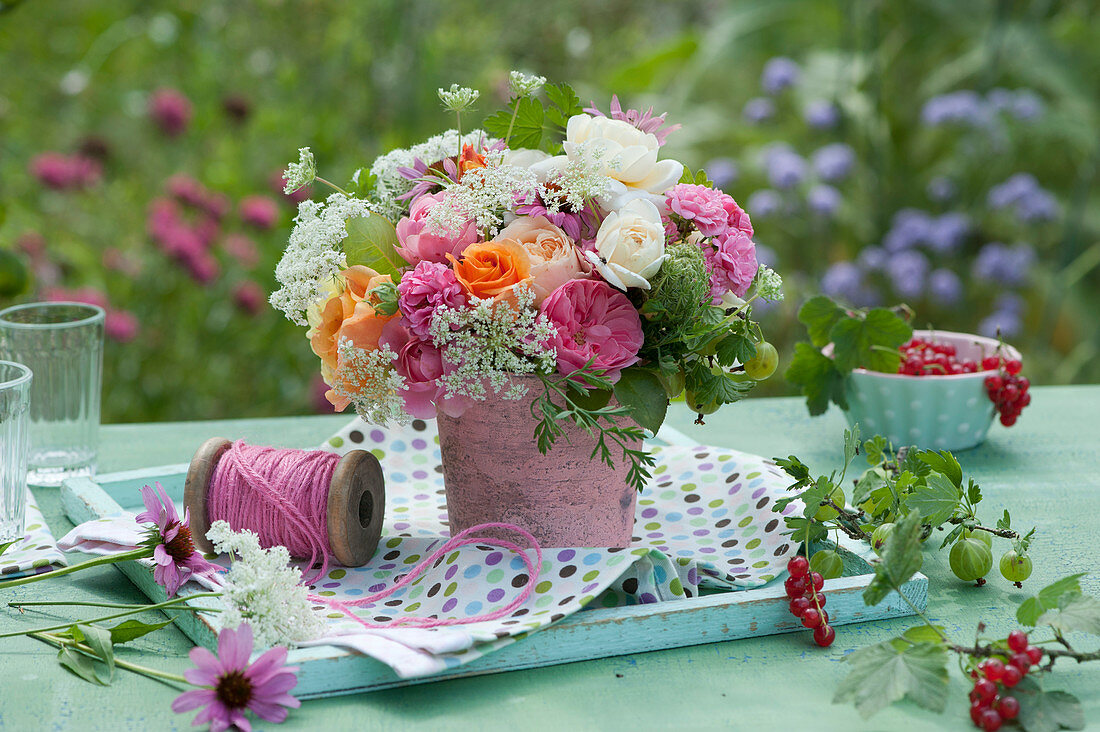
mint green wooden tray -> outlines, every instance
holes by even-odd
[[[716,592],[696,597],[653,604],[583,610],[510,645],[463,665],[431,675],[401,680],[387,665],[349,650],[328,646],[290,650],[287,662],[300,667],[296,696],[305,699],[356,693],[414,684],[745,638],[805,630],[790,613],[782,582],[776,581],[763,588],[733,592]],[[141,508],[139,488],[159,481],[177,503],[181,501],[187,464],[66,480],[61,490],[62,507],[74,524]],[[828,581],[829,609],[833,626],[910,615],[914,612],[895,592],[876,607],[866,607],[861,597],[872,576],[868,560],[874,555],[866,545],[842,540],[838,548],[844,559],[845,577]],[[216,646],[216,631],[205,614],[177,614],[177,626],[196,643],[212,649]],[[114,565],[154,602],[166,600],[164,589],[154,582],[151,569],[131,560]],[[927,578],[919,573],[901,588],[907,599],[923,612],[927,604]],[[179,591],[183,595],[200,591],[189,585]]]

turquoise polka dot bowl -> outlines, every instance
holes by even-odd
[[[916,376],[883,373],[856,369],[847,378],[847,396],[849,407],[844,413],[850,425],[858,423],[864,437],[883,435],[895,446],[916,445],[922,448],[956,451],[975,447],[984,441],[994,418],[994,405],[985,392],[984,379],[995,371],[939,376]],[[958,360],[973,360],[979,363],[984,356],[995,355],[999,344],[997,340],[976,335],[939,331],[918,331],[913,335],[927,341],[954,346]],[[1006,345],[1002,353],[1006,359],[1020,359],[1019,351]]]

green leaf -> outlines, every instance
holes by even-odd
[[[817,482],[800,494],[799,499],[804,502],[803,516],[808,519],[812,519],[821,508],[821,504],[831,494],[835,487],[831,482],[824,478],[820,478]]]
[[[786,489],[788,490],[795,490],[800,489],[811,482],[810,472],[808,467],[797,458],[797,456],[792,455],[787,458],[774,458],[776,465],[797,481]]]
[[[698,404],[708,404],[715,401],[720,405],[733,403],[742,400],[753,387],[755,382],[742,375],[736,375],[720,370],[717,374],[700,361],[694,361],[685,372],[687,389],[695,393]]]
[[[655,433],[659,430],[664,421],[669,403],[668,396],[657,375],[651,371],[636,367],[623,370],[620,378],[613,389],[618,402],[629,410],[631,418],[641,426]]]
[[[798,313],[798,320],[806,326],[811,342],[818,349],[824,347],[829,341],[829,335],[835,324],[845,316],[845,311],[827,296],[821,295],[812,298],[804,303]]]
[[[719,340],[715,347],[715,356],[723,366],[732,366],[735,362],[744,364],[756,355],[756,346],[752,339],[746,333],[732,332]]]
[[[860,434],[859,425],[855,423],[850,430],[846,429],[844,432],[844,444],[845,466],[846,468],[858,453],[858,449],[860,444]]]
[[[583,112],[583,105],[572,87],[564,83],[546,85],[545,89],[546,95],[552,106],[545,110],[545,116],[551,123],[564,129],[567,125],[568,119],[573,116]]]
[[[1019,622],[1028,626],[1035,626],[1040,616],[1046,611],[1058,607],[1060,599],[1068,593],[1082,593],[1079,580],[1088,573],[1079,573],[1062,578],[1042,589],[1037,595],[1027,599],[1019,607],[1016,617]]]
[[[110,639],[113,644],[120,644],[128,642],[160,629],[172,623],[172,619],[156,623],[147,623],[134,619],[129,619],[115,626],[110,629]]]
[[[107,668],[107,684],[113,676],[115,664],[111,631],[99,626],[82,624],[77,626],[79,630],[83,635],[85,644],[104,662]]]
[[[933,473],[926,477],[925,485],[917,487],[909,497],[908,505],[919,512],[926,523],[934,527],[940,526],[954,515],[959,505],[961,497],[960,489],[941,473]]]
[[[857,506],[863,502],[874,491],[886,485],[886,479],[875,469],[869,469],[859,478],[854,487],[851,500],[852,506]]]
[[[1100,636],[1100,600],[1088,595],[1070,592],[1065,594],[1059,600],[1059,608],[1045,611],[1037,620],[1036,625],[1048,625],[1063,633],[1074,632],[1084,632]]]
[[[0,543],[0,555],[1,555],[20,540],[16,539],[8,542]]]
[[[864,319],[846,318],[838,320],[828,334],[834,345],[834,357],[837,369],[844,373],[860,367],[875,371],[890,373],[896,372],[902,356],[897,348],[911,337],[912,329],[900,316],[885,308],[875,308],[868,312]]]
[[[943,644],[943,638],[941,634],[944,630],[943,626],[937,625],[932,626],[925,624],[926,625],[915,626],[904,632],[902,637],[914,644],[921,643]]]
[[[1080,730],[1086,727],[1082,708],[1078,699],[1069,693],[1061,691],[1044,691],[1028,676],[1013,689],[1013,694],[1020,703],[1020,711],[1017,721],[1026,732],[1056,732],[1061,729]]]
[[[862,595],[867,606],[877,605],[893,590],[897,590],[922,566],[921,543],[920,539],[922,528],[921,515],[916,511],[911,511],[895,525],[884,545],[880,561],[875,564],[875,576]]]
[[[944,475],[957,487],[961,489],[962,483],[962,469],[956,458],[949,452],[945,450],[938,452],[930,450],[924,450],[917,453],[917,458],[929,466],[934,470]]]
[[[359,265],[367,266],[382,274],[396,275],[403,268],[408,266],[396,252],[399,245],[394,226],[384,217],[377,214],[372,214],[365,217],[353,217],[346,222],[347,235],[343,241],[342,246],[349,267]]]
[[[510,125],[512,131],[508,146],[513,149],[522,148],[538,149],[542,138],[545,111],[541,101],[534,97],[528,96],[511,101],[507,110],[503,110],[486,119],[482,126],[485,131],[499,138],[505,138]],[[518,105],[513,125],[512,121],[513,111]]]
[[[834,703],[851,702],[863,717],[867,718],[888,705],[905,697],[925,708],[939,712],[945,708],[948,692],[947,651],[939,644],[919,643],[898,649],[889,641],[856,650],[844,660],[852,667],[848,675],[841,683],[834,697]]]
[[[784,374],[784,379],[799,388],[807,400],[807,407],[812,417],[822,414],[827,410],[830,399],[843,408],[847,407],[844,382],[833,361],[809,343],[801,342],[796,344],[794,357]]]
[[[875,466],[879,465],[885,460],[886,456],[885,452],[888,444],[886,438],[880,434],[864,442],[863,446],[865,458],[869,465]]]
[[[63,647],[58,653],[58,660],[61,665],[79,677],[91,683],[105,686],[108,684],[102,680],[97,673],[92,659],[68,647]]]
[[[1011,518],[1008,510],[1005,508],[1004,513],[1002,518],[998,520],[996,527],[998,529],[1007,530],[1011,530]]]

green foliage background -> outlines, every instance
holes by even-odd
[[[253,271],[220,254],[222,274],[209,286],[198,285],[151,242],[145,228],[148,205],[174,173],[186,173],[237,201],[253,193],[272,195],[269,178],[305,145],[313,147],[323,176],[340,182],[390,147],[408,145],[453,124],[439,106],[435,88],[457,81],[483,90],[476,117],[493,113],[502,101],[509,69],[520,68],[574,84],[583,99],[605,107],[613,91],[632,107],[654,106],[685,126],[664,150],[695,169],[719,155],[738,159],[742,173],[728,189],[742,204],[766,179],[753,161],[763,145],[782,140],[806,155],[822,143],[841,139],[855,148],[859,161],[836,221],[827,225],[807,216],[755,221],[758,241],[775,250],[788,284],[788,301],[764,316],[764,327],[786,361],[801,333],[793,315],[830,263],[850,259],[883,236],[895,211],[918,200],[931,176],[949,174],[959,182],[958,204],[969,212],[980,210],[989,187],[1024,169],[1057,195],[1064,215],[1036,235],[1039,262],[1025,295],[1029,306],[1020,345],[1036,382],[1096,381],[1100,377],[1097,309],[1100,217],[1097,194],[1100,49],[1095,42],[1097,3],[927,0],[902,3],[818,0],[626,2],[382,1],[24,2],[0,2],[0,288],[0,304],[33,298],[42,282],[21,281],[27,258],[3,256],[26,231],[40,232],[64,287],[92,286],[107,292],[112,306],[135,312],[142,326],[136,341],[108,344],[103,417],[107,422],[301,414],[314,408],[316,363],[300,330],[266,308],[253,317],[234,305],[232,291],[240,281],[255,280],[270,292],[273,268],[288,234],[294,209],[282,203],[280,222],[271,232],[251,232],[263,255]],[[996,86],[1032,88],[1048,106],[1044,118],[997,141],[924,128],[920,108],[929,97],[964,87],[984,91]],[[74,151],[91,135],[106,141],[109,151],[101,184],[81,192],[46,191],[28,172],[29,160],[47,150]],[[768,126],[746,125],[740,109],[759,92],[760,68],[774,55],[788,55],[803,65],[803,81]],[[971,332],[995,291],[974,283],[961,306],[916,301],[921,323]],[[160,87],[176,87],[192,101],[195,115],[183,136],[166,138],[146,116],[146,95]],[[844,112],[842,125],[826,137],[807,128],[797,109],[808,98],[834,99]],[[133,277],[103,267],[106,248],[119,248],[142,267]],[[227,95],[241,95],[252,109],[245,123],[234,123],[222,109]],[[981,239],[1014,240],[1008,222],[983,218]],[[778,377],[758,393],[789,393]]]

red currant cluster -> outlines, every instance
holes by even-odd
[[[788,561],[787,568],[790,576],[786,579],[784,585],[786,593],[790,600],[790,612],[801,621],[805,627],[813,629],[813,637],[816,644],[823,647],[829,647],[835,639],[835,630],[828,624],[829,616],[823,608],[826,603],[826,597],[821,591],[825,580],[819,572],[810,572],[809,562],[805,556],[797,555]]]
[[[920,338],[915,337],[898,348],[903,357],[898,369],[899,374],[915,376],[936,376],[969,373],[975,373],[980,370],[977,362],[970,360],[958,361],[955,346],[930,342]]]
[[[989,356],[983,359],[982,364],[984,370],[998,370],[998,373],[986,377],[984,382],[987,394],[1000,414],[1000,422],[1007,427],[1014,425],[1024,407],[1030,404],[1031,398],[1028,392],[1030,384],[1028,379],[1020,375],[1022,368],[1021,361],[1014,359],[1007,360],[994,356]]]
[[[1035,664],[1039,663],[1043,656],[1041,649],[1029,645],[1028,635],[1019,630],[1013,630],[1008,637],[1009,657],[1007,663],[996,657],[985,660],[971,674],[975,681],[974,687],[970,694],[970,716],[975,725],[986,732],[995,732],[1001,728],[1003,722],[1015,719],[1019,715],[1020,705],[1016,698],[1004,692],[1016,686]]]

